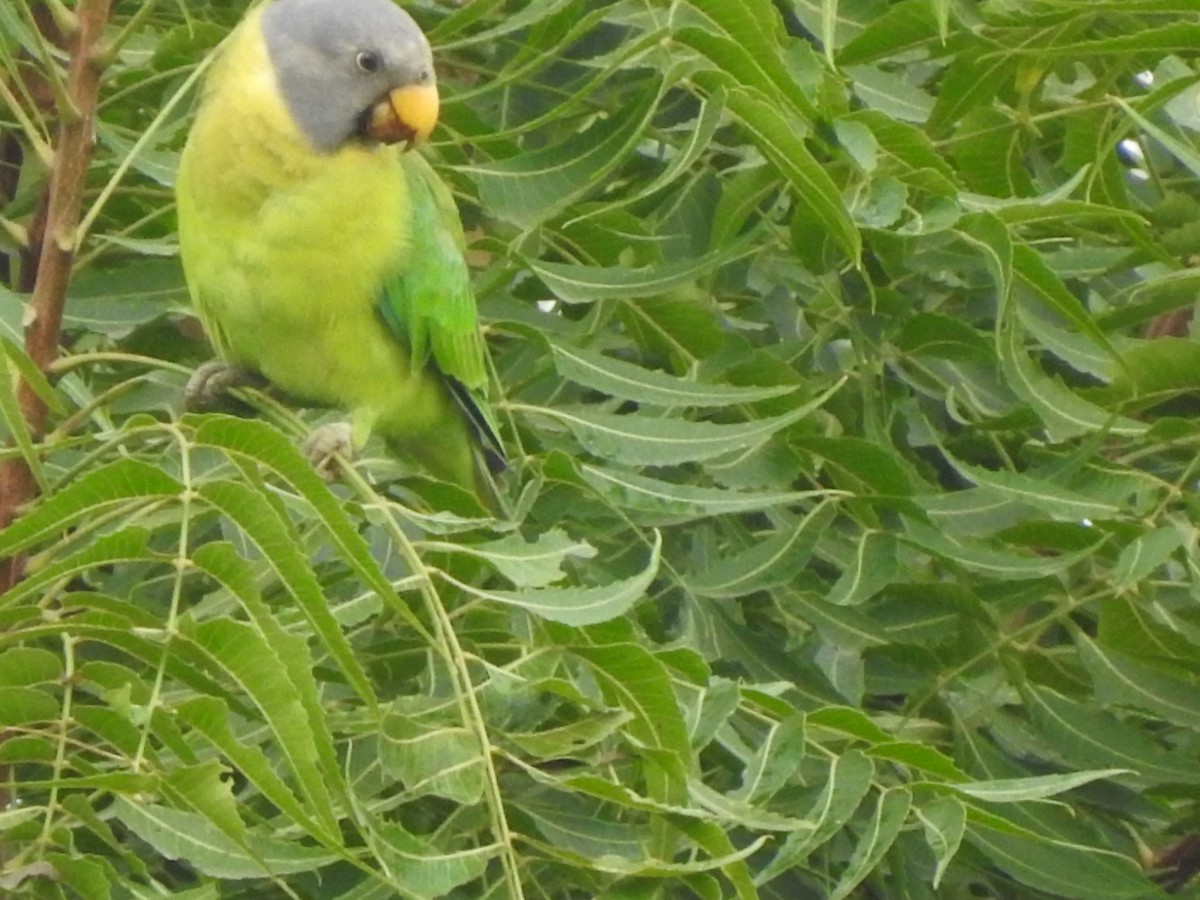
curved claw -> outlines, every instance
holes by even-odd
[[[302,444],[302,451],[320,475],[328,481],[336,477],[336,465],[339,457],[346,462],[352,461],[356,454],[353,439],[353,431],[350,422],[335,422],[320,427],[311,432]]]
[[[229,392],[236,388],[265,386],[266,382],[258,373],[232,365],[222,360],[212,360],[198,367],[189,378],[184,390],[184,408],[191,412],[201,412],[217,410],[223,408],[229,399]]]

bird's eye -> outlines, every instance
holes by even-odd
[[[355,60],[358,68],[362,71],[368,73],[375,73],[381,68],[382,62],[379,52],[374,51],[360,51],[356,56]]]

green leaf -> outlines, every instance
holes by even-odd
[[[854,609],[835,605],[815,595],[798,591],[787,594],[780,598],[780,606],[819,632],[828,643],[830,651],[834,648],[856,655],[864,648],[873,646],[882,647],[890,643],[887,633],[870,617]]]
[[[810,121],[818,117],[817,110],[787,65],[780,52],[781,22],[777,10],[767,0],[751,0],[738,4],[723,3],[719,0],[685,0],[686,14],[680,21],[697,27],[679,27],[674,32],[675,39],[699,51],[724,75],[730,76],[738,83],[770,97],[778,97],[799,115]]]
[[[892,119],[902,122],[923,123],[927,121],[934,107],[934,97],[920,88],[907,83],[886,70],[874,66],[858,65],[842,69],[852,79],[854,92],[866,107],[884,113]]]
[[[1077,631],[1075,639],[1082,663],[1094,680],[1097,700],[1106,705],[1120,704],[1150,711],[1171,722],[1194,728],[1200,725],[1200,704],[1194,679],[1184,680],[1159,671],[1122,653],[1103,646]]]
[[[621,266],[603,267],[530,260],[529,267],[542,281],[554,296],[566,303],[575,304],[592,303],[608,299],[622,300],[663,295],[696,282],[737,257],[742,246],[733,246],[692,259],[675,260],[637,268]]]
[[[1027,685],[1023,692],[1032,720],[1049,745],[1054,747],[1064,759],[1132,771],[1140,778],[1156,782],[1188,784],[1200,782],[1200,775],[1186,757],[1164,749],[1151,738],[1107,710],[1094,708],[1088,703],[1078,702],[1048,689]]]
[[[10,647],[0,654],[0,687],[31,687],[36,684],[57,682],[62,674],[62,660],[49,650],[31,647]]]
[[[492,213],[523,228],[531,228],[552,216],[573,201],[592,192],[597,184],[632,151],[661,97],[662,84],[652,78],[639,97],[606,122],[574,135],[554,146],[519,154],[508,159],[456,168],[474,181],[485,204]]]
[[[1191,340],[1164,338],[1138,344],[1125,350],[1122,355],[1124,366],[1109,386],[1097,392],[1102,401],[1131,403],[1140,406],[1149,406],[1167,401],[1175,397],[1189,395],[1197,389],[1200,360],[1200,348]]]
[[[680,822],[681,830],[707,852],[709,859],[705,861],[714,869],[718,868],[731,883],[739,900],[757,900],[758,895],[755,889],[747,860],[752,854],[766,844],[766,837],[761,837],[748,847],[737,847],[724,828],[713,822],[689,820]]]
[[[25,383],[50,410],[61,415],[66,413],[66,408],[43,371],[32,361],[27,353],[14,341],[0,335],[0,349],[14,371],[18,373]],[[9,416],[6,409],[6,417],[11,431],[15,418]],[[23,421],[23,415],[14,417]],[[15,378],[11,383],[15,387]]]
[[[1132,587],[1151,575],[1156,570],[1167,563],[1181,546],[1184,539],[1175,527],[1164,527],[1148,533],[1137,536],[1122,549],[1111,576],[1114,584],[1120,588]]]
[[[785,414],[738,424],[720,424],[671,418],[659,418],[644,414],[617,414],[596,412],[589,409],[527,408],[529,412],[556,419],[566,425],[589,453],[618,463],[666,465],[703,460],[759,445],[783,428],[803,418],[822,405],[840,387],[840,383],[814,399]]]
[[[874,770],[872,761],[856,750],[851,750],[832,759],[819,796],[803,818],[811,824],[809,828],[793,832],[757,877],[755,882],[761,885],[771,880],[832,838],[853,815],[869,791]]]
[[[930,3],[925,0],[904,0],[889,5],[881,14],[873,17],[866,28],[843,47],[837,55],[837,61],[842,68],[857,63],[871,61],[897,55],[932,44],[938,36],[937,26]]]
[[[180,717],[222,753],[264,797],[309,835],[334,847],[341,845],[336,838],[323,830],[276,772],[261,749],[238,738],[229,726],[230,714],[228,707],[219,698],[199,697],[186,701],[177,708]]]
[[[123,798],[116,798],[113,811],[123,825],[165,857],[181,861],[211,877],[237,879],[311,871],[338,860],[334,854],[297,843],[248,834],[245,849],[220,831],[198,814],[147,803],[136,804]]]
[[[661,556],[661,536],[657,531],[647,567],[637,575],[596,587],[533,588],[522,591],[483,590],[457,581],[448,575],[442,576],[477,597],[520,608],[548,620],[576,626],[589,625],[607,621],[621,615],[642,599],[658,572]]]
[[[371,549],[311,465],[277,430],[264,423],[237,419],[227,416],[207,415],[197,428],[194,437],[198,444],[221,448],[237,458],[248,459],[266,466],[288,482],[306,499],[327,530],[331,545],[354,572],[396,611],[415,625],[420,624],[401,600],[373,557]],[[307,599],[309,595],[302,581],[297,583]]]
[[[847,897],[871,872],[895,841],[908,815],[912,801],[912,794],[907,789],[899,788],[886,791],[881,794],[871,821],[864,831],[850,859],[846,870],[830,895],[831,900]]]
[[[1153,887],[1133,860],[1110,853],[1101,853],[1061,842],[1006,833],[972,823],[967,830],[967,841],[1018,881],[1033,888],[1059,896],[1086,900],[1102,896],[1108,898],[1142,898],[1155,895]]]
[[[1140,114],[1131,105],[1117,96],[1114,101],[1140,128],[1152,136],[1195,175],[1200,176],[1200,154],[1193,145],[1169,133]]]
[[[380,730],[379,758],[384,769],[413,796],[434,795],[462,804],[477,804],[484,792],[484,774],[478,737],[460,725],[450,724],[409,709],[407,704],[398,704],[394,712],[384,716]]]
[[[761,803],[775,796],[798,772],[805,755],[806,734],[804,716],[794,715],[778,722],[772,722],[765,737],[758,745],[743,771],[741,785],[730,797],[734,799]]]
[[[1092,499],[1076,492],[1056,485],[1047,478],[1030,476],[1014,472],[992,471],[969,465],[947,457],[947,461],[965,478],[979,486],[988,489],[991,493],[1042,511],[1053,518],[1073,521],[1081,519],[1101,519],[1119,516],[1124,511],[1118,505],[1098,499]]]
[[[48,562],[40,558],[33,560],[28,569],[28,577],[0,595],[0,609],[23,602],[27,597],[40,594],[50,585],[58,584],[74,575],[108,565],[159,563],[163,560],[147,548],[148,534],[144,529],[131,527],[99,538],[78,551],[60,559]]]
[[[795,392],[799,385],[779,385],[752,387],[722,384],[708,384],[672,376],[660,371],[647,369],[616,359],[581,349],[552,344],[551,349],[555,358],[555,366],[560,375],[584,386],[608,395],[638,402],[666,407],[717,407],[758,402]]]
[[[864,486],[882,495],[909,496],[914,492],[911,472],[889,448],[865,439],[851,436],[831,437],[800,435],[793,440],[794,445],[821,456],[825,466],[842,476],[838,481],[848,480],[847,488]]]
[[[932,883],[934,890],[938,887],[951,862],[957,854],[966,828],[967,811],[962,801],[952,797],[937,800],[931,803],[914,807],[913,812],[923,827],[925,838],[937,861]]]
[[[0,335],[0,360],[8,359],[0,380],[0,422],[5,426],[4,431],[19,450],[24,464],[39,489],[45,491],[47,484],[47,477],[36,449],[34,437],[23,410],[20,394],[23,389],[32,389],[44,404],[61,413],[62,405],[43,375],[26,354],[12,341]]]
[[[60,718],[61,710],[59,701],[48,693],[31,687],[0,687],[0,724],[6,727],[27,726],[42,722],[56,721]]]
[[[536,411],[566,424],[589,453],[614,462],[638,465],[658,464],[667,465],[698,461],[756,446],[781,429],[801,419],[808,410],[802,409],[786,415],[761,419],[741,424],[717,424],[709,422],[657,417],[641,414],[614,414],[583,410],[542,409]]]
[[[670,519],[681,518],[685,520],[702,517],[753,512],[779,507],[785,507],[814,499],[814,492],[755,492],[672,483],[628,472],[585,465],[579,467],[582,478],[596,491],[626,509],[656,514]],[[819,492],[824,496],[836,492]]]
[[[116,872],[112,865],[93,857],[70,856],[59,853],[50,853],[45,856],[53,867],[57,880],[68,887],[76,894],[86,900],[107,900],[112,896],[110,889],[112,879]]]
[[[741,551],[724,554],[714,562],[687,579],[688,588],[698,595],[726,599],[738,597],[771,587],[788,583],[807,566],[818,540],[834,519],[836,509],[830,502],[820,504],[798,523],[788,522],[773,535]]]
[[[177,497],[183,486],[157,466],[134,459],[120,459],[109,464],[101,466],[78,480],[55,491],[52,496],[0,533],[0,555],[9,555],[25,549],[45,539],[55,532],[65,530],[85,516],[96,517],[108,511],[114,506],[133,505],[151,501]]]
[[[223,779],[229,771],[217,760],[209,760],[199,765],[178,767],[169,774],[165,781],[171,792],[182,799],[224,834],[240,844],[244,843],[247,829],[238,814],[236,801],[233,794],[231,782]]]
[[[989,52],[991,48],[981,46],[958,53],[941,78],[937,98],[929,119],[929,127],[935,134],[942,132],[962,118],[968,111],[983,107],[993,98],[1000,87],[1011,80],[1019,62],[1012,54],[1004,52]]]
[[[997,579],[1024,579],[1041,577],[1059,572],[1090,556],[1102,539],[1077,552],[1037,555],[1008,552],[974,540],[961,540],[950,534],[910,521],[905,537],[916,545],[945,559],[956,563],[971,571],[975,571]]]
[[[1022,344],[1023,332],[1013,315],[1001,325],[998,337],[998,345],[1003,370],[1013,391],[1032,407],[1042,420],[1052,441],[1062,441],[1082,435],[1098,432],[1109,432],[1119,435],[1136,435],[1144,432],[1147,426],[1107,411],[1087,401],[1035,364]]]
[[[628,733],[646,747],[663,751],[653,768],[658,774],[650,779],[650,796],[662,801],[674,802],[682,798],[681,787],[688,768],[689,740],[681,712],[675,701],[669,674],[661,662],[643,648],[630,644],[592,645],[577,641],[571,645],[571,652],[587,662],[608,702],[632,715]]]
[[[302,640],[293,637],[285,646],[273,647],[247,625],[229,620],[212,620],[188,627],[183,633],[206,653],[211,665],[234,680],[241,693],[253,701],[278,740],[278,749],[287,761],[298,787],[312,806],[314,815],[323,825],[327,834],[336,834],[337,828],[328,779],[338,770],[327,768],[332,762],[332,747],[319,745],[329,740],[320,720],[313,720],[301,697],[301,690],[291,679],[285,660],[290,653],[298,664],[303,664],[307,655]]]
[[[536,732],[509,732],[505,737],[530,755],[545,760],[571,756],[613,737],[629,719],[629,713],[618,710],[594,714],[583,720]]]
[[[1108,338],[1061,280],[1055,274],[1042,255],[1026,244],[1016,244],[1013,249],[1013,274],[1019,287],[1022,311],[1033,306],[1042,307],[1059,320],[1055,324],[1063,323],[1074,328],[1093,345],[1092,349],[1100,354],[1110,364],[1119,362],[1118,355]],[[1048,215],[1062,215],[1062,210],[1051,210]],[[996,215],[1002,219],[1004,215],[1002,210]]]
[[[835,185],[824,168],[809,151],[793,122],[760,96],[743,89],[731,91],[729,98],[729,109],[747,131],[759,149],[775,166],[793,189],[793,197],[798,206],[808,211],[812,221],[824,229],[852,262],[856,262],[861,254],[862,240]]]
[[[867,531],[862,534],[857,543],[852,561],[826,597],[827,602],[841,606],[856,605],[866,601],[893,581],[898,570],[895,538],[890,534],[874,531]]]
[[[491,860],[496,854],[495,848],[488,846],[467,848],[449,853],[434,844],[412,834],[396,823],[375,822],[370,832],[379,858],[387,863],[389,871],[394,874],[398,887],[418,897],[433,898],[444,896],[482,876]]]
[[[1067,773],[1063,774],[954,784],[953,789],[975,799],[989,802],[1008,803],[1044,799],[1101,779],[1111,778],[1129,771],[1121,769],[1103,770]]]
[[[649,838],[648,830],[644,825],[634,822],[614,822],[596,815],[596,804],[561,792],[532,798],[523,807],[537,825],[538,831],[550,844],[549,851],[559,850],[587,858],[611,856],[632,862],[644,858],[644,851]]]
[[[964,772],[947,756],[936,748],[907,741],[890,741],[877,744],[870,749],[869,755],[876,758],[890,760],[920,771],[934,775],[952,784],[969,781],[969,776]]]
[[[569,559],[588,559],[596,556],[597,550],[587,542],[573,540],[562,530],[556,528],[537,536],[534,541],[527,541],[516,533],[490,542],[475,544],[458,544],[427,541],[422,544],[424,549],[466,554],[486,560],[517,587],[538,588],[563,580],[567,575],[562,566]]]
[[[684,128],[682,137],[685,143],[677,148],[669,164],[656,179],[641,189],[629,202],[651,195],[672,184],[691,169],[709,150],[717,130],[723,124],[726,102],[726,92],[718,87],[709,95],[699,98],[700,110],[695,119]]]
[[[319,584],[286,525],[262,495],[239,483],[230,481],[210,481],[199,488],[199,495],[235,522],[269,562],[273,571],[299,605],[323,645],[337,661],[348,682],[365,701],[374,705],[375,697],[366,674],[329,609]],[[253,574],[229,548],[212,552],[201,559],[212,575],[221,579],[249,607],[255,607],[256,590],[251,581]],[[264,612],[257,617],[266,630],[278,632],[266,623],[269,617]]]

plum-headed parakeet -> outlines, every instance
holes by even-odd
[[[388,0],[275,0],[250,12],[222,48],[207,79],[196,119],[182,156],[177,183],[180,250],[193,302],[223,362],[202,367],[189,385],[190,401],[259,376],[304,402],[348,410],[349,422],[318,429],[306,445],[313,459],[360,448],[372,432],[380,434],[395,451],[415,457],[431,474],[487,497],[485,468],[503,467],[501,447],[483,395],[489,378],[466,266],[461,222],[449,191],[419,154],[407,150],[427,137],[438,119],[438,98],[429,43],[410,16]]]

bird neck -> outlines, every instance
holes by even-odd
[[[259,7],[236,29],[215,61],[188,144],[205,145],[203,172],[195,173],[201,183],[220,183],[223,202],[243,213],[258,208],[273,195],[321,176],[334,162],[339,153],[325,154],[314,151],[296,125],[283,100],[259,24],[264,7]]]

